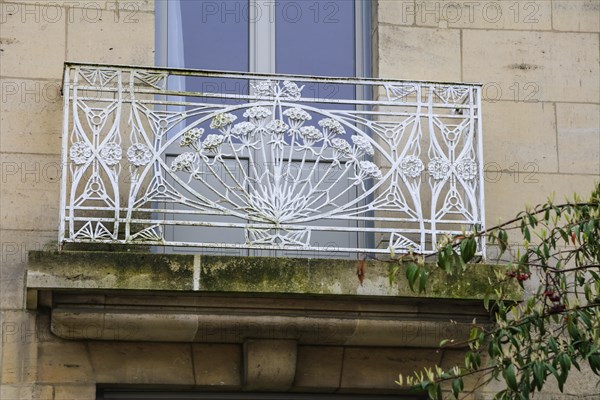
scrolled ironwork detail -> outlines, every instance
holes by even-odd
[[[475,228],[483,229],[484,215],[482,167],[481,89],[479,85],[292,76],[70,64],[65,69],[65,116],[63,132],[63,174],[62,178],[60,242],[83,242],[205,247],[228,249],[287,250],[366,253],[435,252],[438,237]],[[250,89],[238,92],[206,93],[183,91],[169,85],[184,78],[188,80],[213,78],[240,82]],[[353,94],[368,91],[385,94],[378,100],[359,99],[341,92],[338,97],[308,95],[308,90],[323,84],[354,86]],[[358,245],[348,238],[362,235]]]

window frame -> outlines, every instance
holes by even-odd
[[[276,56],[275,52],[276,42],[276,22],[271,23],[270,18],[249,19],[249,72],[276,73]],[[371,0],[354,0],[355,6],[355,77],[371,77],[372,72],[371,31]],[[181,0],[156,1],[155,18],[155,64],[159,66],[168,67],[169,28],[168,3]],[[271,4],[275,8],[278,1],[263,0],[248,0],[250,7],[266,7]],[[368,93],[360,94],[356,96],[364,96]]]

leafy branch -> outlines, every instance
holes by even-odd
[[[494,277],[489,279],[489,288],[484,297],[484,306],[494,315],[495,323],[491,330],[474,324],[468,339],[462,342],[442,341],[440,347],[468,347],[463,364],[444,370],[438,366],[417,371],[407,377],[400,375],[397,384],[428,393],[430,399],[459,398],[465,391],[465,377],[478,374],[483,380],[480,386],[495,380],[503,380],[505,388],[495,395],[496,400],[528,399],[543,388],[549,378],[554,377],[562,393],[572,366],[581,371],[582,364],[587,363],[594,374],[600,375],[600,187],[598,184],[587,202],[581,201],[576,195],[572,201],[557,205],[550,199],[544,204],[522,212],[512,219],[489,229],[442,239],[435,255],[408,254],[397,259],[398,266],[391,270],[394,275],[403,264],[410,289],[420,292],[425,291],[430,273],[425,260],[435,256],[437,268],[448,274],[462,273],[477,257],[477,252],[484,240],[497,248],[498,253],[493,262],[497,267]],[[523,302],[510,301],[506,288],[515,284],[533,291]],[[509,235],[519,234],[518,240],[511,242]]]

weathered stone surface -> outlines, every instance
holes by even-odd
[[[23,3],[28,8],[17,9],[17,12],[34,10],[33,5],[38,5],[40,8],[40,15],[46,15],[46,19],[54,19],[53,15],[56,11],[54,10],[57,6],[65,8],[64,13],[60,17],[71,21],[77,19],[85,19],[89,21],[95,20],[97,10],[106,10],[113,11],[117,9],[131,13],[123,13],[120,18],[132,19],[138,12],[154,12],[154,0],[79,0],[75,1],[65,0],[56,0],[51,2],[49,6],[38,0],[17,0],[13,3]],[[100,17],[105,16],[102,13]]]
[[[125,334],[120,330],[107,332],[104,328],[104,314],[92,313],[93,312],[83,313],[80,311],[75,311],[56,309],[52,312],[51,325],[51,332],[55,335],[61,338],[71,340],[120,340]]]
[[[446,338],[458,341],[468,339],[470,325],[463,323],[452,324],[448,322],[440,321],[400,321],[388,320],[390,321],[380,320],[376,321],[368,319],[358,319],[356,329],[352,337],[349,338],[346,344],[352,346],[370,346],[368,345],[415,347],[434,348],[438,346],[440,341]]]
[[[387,25],[378,26],[379,40],[378,56],[379,60],[379,76],[392,79],[428,80],[439,81],[461,81],[461,60],[457,56],[460,52],[460,32],[456,30],[450,30],[403,27]]]
[[[524,173],[517,174],[506,171],[495,171],[486,174],[485,192],[486,204],[486,217],[488,226],[494,226],[500,221],[515,217],[517,213],[523,210],[526,205],[534,206],[546,202],[549,195],[555,192],[555,200],[561,201],[566,198],[571,198],[575,192],[587,198],[593,189],[594,185],[598,180],[596,176],[590,175],[586,176],[566,174]]]
[[[517,0],[508,2],[491,0],[477,1],[462,0],[456,1],[448,1],[426,0],[415,2],[414,11],[410,9],[410,5],[405,5],[404,10],[405,15],[415,14],[415,22],[417,26],[430,26],[443,28],[482,29],[508,29],[531,30],[552,30],[551,2],[546,0],[531,1],[527,0]]]
[[[193,344],[192,349],[194,366],[195,384],[199,386],[215,386],[231,388],[237,388],[241,386],[242,362],[242,346],[235,344]]]
[[[137,343],[90,343],[88,345],[96,382],[127,384],[151,384],[194,385],[194,380],[191,350],[189,345],[154,343],[141,344]]]
[[[596,0],[552,0],[553,28],[561,31],[575,31],[600,32],[600,3]]]
[[[38,378],[38,382],[49,383],[91,383],[95,382],[88,352],[84,343],[72,342],[65,342],[59,343],[46,342],[39,345]]]
[[[44,14],[44,7],[40,7],[38,1],[38,7],[34,4],[25,9],[21,4],[3,4],[0,13],[0,30],[2,34],[0,45],[2,60],[0,64],[0,76],[7,77],[61,79],[65,50],[65,21]],[[5,88],[1,88],[3,93]]]
[[[399,25],[413,25],[415,21],[415,4],[414,0],[377,0],[377,10],[378,22]]]
[[[440,355],[435,349],[427,350],[420,350],[397,348],[354,348],[350,347],[345,349],[342,374],[341,389],[346,390],[363,388],[394,389],[400,388],[395,384],[399,373],[406,374],[411,374],[414,370],[421,369],[426,366],[432,366],[440,362]]]
[[[345,260],[272,258],[264,257],[232,257],[202,256],[201,291],[290,293],[345,294],[376,296],[406,296],[413,297],[418,295],[408,288],[407,282],[403,279],[396,279],[391,286],[387,277],[389,264],[385,262],[369,261],[366,268],[368,272],[361,285],[355,274],[357,261]],[[478,298],[485,287],[479,284],[487,285],[487,275],[490,271],[479,266],[468,270],[472,286],[459,289],[445,282],[433,280],[426,297]],[[443,274],[444,279],[454,279]]]
[[[343,352],[343,347],[305,346],[298,346],[296,373],[294,383],[294,391],[306,390],[333,391],[339,387],[342,368]]]
[[[0,387],[13,384],[17,385],[36,382],[37,377],[38,349],[38,333],[36,325],[35,315],[30,312],[14,310],[16,311],[4,311],[0,312],[1,317],[0,334],[1,355],[0,364]]]
[[[52,5],[48,6],[38,0],[18,0],[13,3],[17,3],[18,6],[22,5],[27,6],[16,10],[18,12],[23,12],[37,10],[32,6],[37,5],[39,8],[40,17],[45,14],[49,17],[51,12],[57,7],[64,7],[68,10],[71,9],[82,10],[89,9],[90,19],[94,14],[91,13],[97,9],[101,10],[106,8],[106,3],[116,1],[114,0],[80,0],[76,1],[62,0],[58,0],[52,1]],[[75,11],[73,11],[72,19],[79,17],[83,18],[82,16],[75,13]],[[132,2],[136,2],[138,0],[131,0]]]
[[[60,154],[62,120],[61,115],[63,100],[60,94],[61,86],[61,81],[44,81],[30,79],[0,78],[1,95],[0,108],[0,126],[2,130],[0,137],[0,148],[3,152]]]
[[[495,170],[500,171],[507,170],[529,172],[558,172],[555,116],[553,104],[538,102],[534,103],[526,102],[501,101],[493,103],[488,102],[483,105],[483,144],[485,168],[491,171]]]
[[[0,221],[4,230],[54,230],[58,226],[59,184],[61,169],[61,162],[59,155],[37,155],[7,154],[0,154],[0,164],[2,168],[2,183],[0,187],[0,196],[2,196],[2,206],[0,210]]]
[[[253,257],[200,256],[200,292],[280,293],[376,296],[400,296],[415,297],[424,296],[411,291],[405,279],[396,279],[390,284],[388,277],[389,263],[382,261],[368,261],[367,266],[368,273],[361,284],[356,276],[357,261],[348,260]],[[29,261],[27,284],[29,289],[84,288],[150,290],[194,291],[194,256],[167,254],[99,252],[32,252]],[[460,285],[460,277],[443,274],[433,269],[431,283],[425,296],[432,298],[478,299],[483,298],[488,277],[493,273],[490,266],[473,265],[465,272],[469,277],[469,285]],[[403,274],[401,266],[398,275]]]
[[[349,309],[340,309],[332,302],[319,305],[313,302],[297,300],[297,304],[291,307],[284,297],[277,299],[278,307],[270,307],[273,301],[251,295],[245,298],[247,304],[240,305],[233,301],[221,299],[221,306],[216,308],[210,304],[190,307],[184,304],[180,306],[136,305],[126,300],[118,307],[102,306],[91,308],[85,303],[76,307],[71,299],[66,299],[66,306],[61,306],[56,299],[52,314],[52,332],[59,337],[72,340],[191,342],[200,343],[243,343],[247,338],[277,340],[293,340],[306,345],[329,345],[427,347],[436,347],[441,339],[448,338],[461,340],[468,336],[470,322],[474,316],[485,320],[486,315],[481,304],[472,301],[424,300],[419,307],[405,307],[408,299],[395,301],[382,305],[364,298],[351,300],[346,299]],[[436,309],[435,315],[430,315],[428,309]],[[310,315],[306,315],[305,309],[313,310]],[[446,322],[451,317],[457,324]],[[132,306],[136,308],[135,316],[131,311]],[[171,309],[167,316],[164,309]]]
[[[29,384],[10,385],[2,384],[0,386],[0,398],[3,400],[48,400],[53,398],[53,388],[51,385]],[[86,398],[81,400],[87,400]]]
[[[67,59],[98,63],[138,65],[154,65],[154,36],[147,33],[153,31],[154,25],[154,14],[137,12],[130,15],[124,10],[120,12],[106,11],[100,12],[101,18],[96,17],[97,13],[92,17],[76,19],[68,25],[67,38],[69,45],[67,49]],[[127,33],[125,38],[123,32]]]
[[[195,336],[198,326],[198,321],[195,315],[183,315],[166,311],[149,314],[145,314],[132,312],[120,312],[106,314],[104,320],[104,334],[108,334],[108,341],[113,336],[117,335],[120,340],[135,340],[152,342],[157,341],[190,342]]]
[[[128,289],[185,290],[193,290],[193,256],[179,255],[166,255],[142,253],[127,253],[93,252],[32,253],[29,264],[28,287],[62,287]]]
[[[42,250],[48,246],[52,241],[56,241],[56,232],[52,231],[40,231],[8,230],[0,229],[0,309],[20,309],[24,307],[24,286],[29,251]],[[1,199],[0,205],[4,205],[4,198]]]
[[[90,385],[54,385],[54,400],[92,400],[96,399],[96,384]]]
[[[293,383],[296,369],[297,353],[297,345],[295,341],[281,340],[247,340],[244,344],[244,378],[243,382],[245,390],[258,391],[285,391],[289,390]]]
[[[499,35],[497,31],[477,30],[464,30],[463,35],[463,80],[470,82],[481,82],[491,91],[493,85],[498,92],[494,97],[506,100],[514,100],[516,92],[519,98],[530,97],[543,101],[582,102],[600,103],[600,80],[599,39],[598,34],[513,31],[506,31]]]
[[[127,18],[131,19],[135,17],[138,12],[155,12],[155,0],[116,0],[116,7],[117,7],[127,13]],[[115,1],[107,1],[107,9],[111,10],[115,9]],[[123,16],[123,13],[120,15]]]
[[[300,343],[315,344],[342,344],[353,334],[357,320],[349,318],[311,318],[307,316],[289,316],[275,315],[263,311],[262,315],[241,315],[237,313],[226,315],[214,315],[198,314],[199,324],[197,333],[194,341],[199,342],[220,343],[241,343],[247,338],[255,338],[277,340],[291,339],[296,340]]]
[[[600,106],[591,104],[570,104],[556,103],[558,142],[558,154],[559,158],[560,172],[567,173],[600,175]]]

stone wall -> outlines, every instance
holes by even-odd
[[[542,202],[554,191],[558,200],[575,192],[587,195],[600,175],[600,82],[599,55],[600,5],[599,0],[468,1],[379,0],[374,19],[374,42],[377,43],[374,69],[379,77],[422,80],[476,82],[483,83],[483,116],[486,216],[488,227],[513,216],[527,204],[534,205]]]
[[[60,92],[64,60],[88,62],[152,65],[154,61],[154,0],[108,0],[40,1],[29,0],[15,1],[0,0],[0,162],[1,168],[0,197],[0,321],[2,340],[0,344],[0,398],[8,400],[19,399],[94,399],[96,389],[73,386],[77,379],[57,378],[60,370],[51,378],[42,378],[48,369],[41,368],[38,363],[48,352],[39,339],[49,335],[48,327],[36,322],[36,314],[25,309],[25,273],[28,250],[55,248],[57,238],[62,114],[63,101]],[[67,346],[63,349],[68,355],[72,348]]]
[[[599,62],[600,0],[475,1],[381,0],[373,3],[374,69],[378,77],[477,82],[484,83],[484,149],[486,165],[486,212],[488,225],[512,216],[526,204],[540,203],[553,191],[558,199],[575,191],[586,194],[600,173],[600,77]],[[97,368],[95,355],[104,353],[100,345],[60,341],[49,334],[48,318],[25,308],[25,273],[28,251],[54,247],[58,220],[62,99],[60,92],[63,61],[150,65],[154,63],[154,0],[146,0],[0,1],[0,246],[0,399],[94,399],[94,381],[110,363]],[[366,364],[351,361],[393,357],[387,353],[369,352],[368,356],[355,349],[345,372],[347,382],[361,384]],[[568,387],[583,394],[598,393],[593,380],[576,378]],[[175,352],[181,351],[181,362],[190,363],[199,350],[185,345],[172,345]],[[312,357],[311,348],[298,352],[299,365]],[[129,356],[115,345],[112,353],[119,355],[115,365]],[[327,373],[314,372],[305,379],[330,379]],[[332,348],[331,364],[337,362],[338,349]],[[143,374],[132,376],[131,383],[144,381]],[[574,394],[549,397],[556,399],[578,398]],[[234,358],[242,349],[229,349]]]

